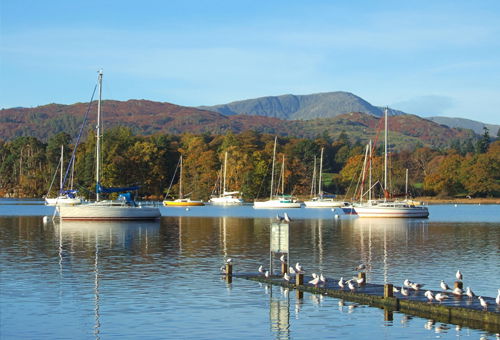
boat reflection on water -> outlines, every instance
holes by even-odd
[[[269,287],[270,294],[269,313],[271,330],[274,334],[276,339],[281,339],[286,340],[290,339],[290,303],[289,290],[285,288],[281,287]],[[281,290],[280,294],[272,294],[278,292],[278,289]]]
[[[93,266],[92,270],[94,274],[93,281],[94,309],[94,317],[93,334],[96,339],[100,339],[100,331],[101,327],[100,314],[100,268],[99,263],[101,255],[101,248],[120,245],[128,249],[133,243],[134,239],[142,240],[144,237],[145,248],[148,249],[148,237],[159,232],[160,221],[145,221],[135,222],[129,221],[115,222],[107,221],[103,222],[91,221],[60,221],[54,225],[59,238],[59,267],[61,280],[63,278],[63,274],[65,259],[67,257],[71,258],[77,256],[75,250],[83,244],[87,251],[93,249]],[[88,254],[88,252],[83,252],[83,254]]]
[[[384,283],[389,282],[389,270],[391,267],[389,259],[394,262],[394,258],[399,256],[401,251],[407,248],[409,242],[418,243],[424,243],[428,236],[428,228],[429,224],[428,219],[402,218],[403,219],[385,218],[357,218],[342,220],[342,228],[346,228],[345,232],[348,232],[354,240],[357,240],[353,246],[358,249],[361,260],[367,267],[367,280],[370,281],[374,280],[375,271],[381,269],[383,277]]]

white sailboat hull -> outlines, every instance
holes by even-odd
[[[318,200],[305,201],[304,203],[306,208],[323,208],[340,207],[344,206],[344,202],[326,199],[316,199]]]
[[[49,206],[64,205],[75,205],[83,203],[81,199],[76,197],[75,198],[71,198],[64,196],[60,196],[62,197],[52,198],[45,198],[45,204]]]
[[[213,205],[240,205],[244,203],[243,199],[235,197],[227,196],[223,196],[221,197],[213,197],[208,201]]]
[[[126,204],[119,205],[97,202],[99,203],[94,203],[71,206],[58,206],[57,208],[59,215],[62,220],[92,220],[96,221],[103,220],[109,221],[134,220],[153,220],[159,218],[161,214],[158,208],[154,207],[135,206],[125,205]]]
[[[276,200],[267,200],[269,201],[258,202],[254,202],[254,208],[300,208],[302,203],[290,201]]]
[[[417,207],[379,206],[366,206],[356,207],[355,205],[354,209],[355,213],[360,217],[383,218],[427,218],[429,215],[429,210],[425,207]]]

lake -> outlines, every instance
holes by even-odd
[[[260,264],[269,265],[270,223],[275,222],[276,210],[257,210],[250,206],[222,207],[161,208],[163,217],[158,222],[55,222],[43,223],[42,216],[53,214],[53,209],[34,201],[0,199],[0,309],[0,339],[138,339],[241,339],[382,338],[391,339],[454,338],[460,337],[496,339],[500,336],[488,332],[395,313],[393,321],[385,321],[383,310],[333,298],[306,294],[299,300],[293,291],[236,278],[228,285],[219,273],[219,268],[228,257],[234,259],[234,272],[256,272]],[[495,296],[500,285],[500,205],[430,205],[430,219],[362,219],[342,216],[336,219],[331,209],[286,209],[292,218],[290,236],[290,261],[302,263],[308,273],[321,271],[325,276],[349,278],[356,274],[353,268],[362,262],[368,266],[367,281],[375,283],[388,282],[400,286],[405,279],[427,284],[425,288],[438,289],[441,278],[452,286],[458,268],[464,275],[464,287],[469,286],[479,295]]]

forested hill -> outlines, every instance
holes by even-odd
[[[373,137],[380,125],[380,117],[364,113],[348,113],[329,118],[306,120],[283,120],[271,117],[248,115],[233,115],[227,116],[220,113],[196,108],[143,100],[116,101],[108,100],[102,104],[105,128],[120,125],[130,127],[136,134],[149,135],[158,133],[167,134],[196,133],[223,134],[229,131],[238,133],[249,130],[285,136],[312,138],[325,134],[336,138],[344,130],[353,141],[364,142]],[[9,140],[18,136],[32,136],[44,141],[58,132],[65,132],[72,136],[76,136],[88,106],[86,102],[70,105],[51,104],[33,108],[16,108],[0,110],[0,139]],[[440,147],[449,145],[450,141],[475,138],[471,130],[453,129],[413,115],[399,115],[390,117],[389,126],[391,133],[391,140],[399,149],[421,145]],[[96,103],[92,104],[87,130],[95,126]]]

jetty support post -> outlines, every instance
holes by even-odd
[[[303,285],[304,281],[304,274],[302,273],[297,273],[296,276],[296,285],[299,286]]]
[[[282,262],[281,265],[281,274],[284,275],[286,273],[288,273],[288,262]]]
[[[392,298],[393,296],[393,285],[388,283],[386,284],[384,284],[384,298]]]
[[[359,279],[363,278],[363,282],[360,285],[364,286],[366,283],[366,272],[359,272],[358,275],[358,279]]]
[[[463,289],[463,282],[461,281],[455,281],[454,284],[454,288],[458,288]]]

